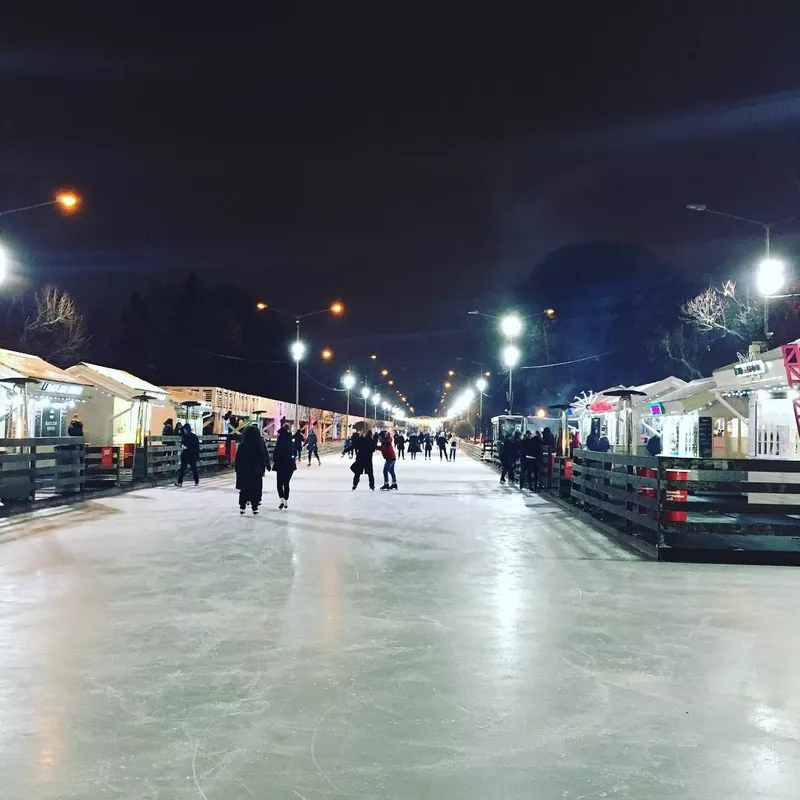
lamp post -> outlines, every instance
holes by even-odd
[[[345,439],[349,437],[350,427],[350,394],[356,383],[355,377],[349,372],[343,376],[342,381],[346,391],[347,400],[346,405]]]
[[[260,300],[255,307],[258,312],[268,311],[295,318],[296,338],[290,349],[292,357],[296,364],[296,392],[295,415],[295,430],[299,430],[299,364],[305,353],[305,347],[300,341],[300,321],[308,317],[328,313],[338,316],[344,312],[344,304],[338,300],[326,308],[301,314],[296,314],[272,307]]]
[[[507,344],[501,352],[501,356],[503,364],[507,368],[509,373],[508,394],[508,411],[509,415],[513,415],[513,369],[519,361],[520,355],[520,350],[515,344]]]
[[[475,385],[479,393],[479,408],[480,430],[481,436],[483,436],[484,429],[483,410],[483,399],[485,391],[488,387],[488,383],[485,378],[481,377],[476,381]]]
[[[294,418],[295,430],[299,430],[299,365],[305,353],[305,345],[299,339],[299,325],[298,327],[298,337],[292,344],[290,349],[291,355],[296,364],[296,389],[295,412]]]
[[[380,394],[376,393],[372,397],[372,402],[374,405],[374,418],[376,425],[377,429],[378,413],[378,408],[381,398]]]
[[[756,285],[759,292],[764,297],[764,331],[765,339],[769,340],[769,297],[777,294],[783,287],[785,280],[785,267],[782,261],[771,256],[771,230],[775,225],[797,219],[797,215],[770,222],[766,222],[718,211],[710,208],[704,204],[687,204],[687,210],[706,213],[761,227],[764,232],[764,246],[765,256],[759,264],[756,275]]]
[[[361,390],[361,395],[364,401],[364,414],[363,433],[366,433],[367,407],[368,400],[371,394],[371,390],[367,386],[363,386]]]

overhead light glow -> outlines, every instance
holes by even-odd
[[[294,361],[299,362],[304,357],[306,348],[304,344],[300,341],[296,341],[292,343],[290,349],[291,355]]]
[[[80,197],[75,192],[69,191],[62,191],[56,194],[55,200],[58,206],[66,213],[72,213],[76,211],[80,204]]]
[[[500,327],[502,334],[508,338],[515,338],[521,334],[523,329],[524,324],[522,318],[518,315],[514,313],[510,313],[503,316],[500,320]]]
[[[348,373],[343,376],[342,381],[344,386],[347,391],[351,391],[354,387],[356,383],[356,378],[352,374]]]
[[[518,362],[521,354],[519,348],[514,345],[508,345],[503,348],[501,355],[503,363],[507,368],[512,369]]]
[[[764,296],[771,296],[776,294],[781,291],[785,284],[785,265],[782,260],[774,258],[765,258],[759,263],[756,278],[756,284],[759,292]]]
[[[481,393],[485,392],[488,387],[488,383],[485,378],[479,378],[476,382],[476,387]]]
[[[371,391],[369,387],[365,386],[360,390],[361,397],[365,399],[369,398]]]
[[[268,307],[267,303],[261,301],[256,304],[256,309],[259,311],[263,311],[267,309]]]
[[[344,304],[339,301],[335,301],[330,307],[330,311],[334,314],[339,315],[343,313],[344,309]]]
[[[331,360],[333,357],[333,351],[328,348],[324,348],[321,352],[321,356],[323,360]]]

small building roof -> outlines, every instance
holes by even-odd
[[[37,356],[0,348],[0,380],[11,378],[27,378],[45,382],[62,383],[80,385],[87,385],[72,376],[67,372],[45,361]]]
[[[156,400],[167,402],[168,394],[165,390],[139,378],[125,371],[93,364],[85,362],[68,368],[67,372],[76,378],[85,380],[112,394],[130,401],[134,396],[144,394],[151,395]]]

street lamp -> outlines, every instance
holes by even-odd
[[[512,383],[513,369],[519,361],[521,354],[519,349],[516,345],[508,344],[502,349],[501,354],[502,361],[509,373],[508,398],[508,412],[510,416],[513,412],[513,387]]]
[[[487,388],[488,388],[488,381],[483,377],[481,377],[474,383],[479,393],[479,415],[481,436],[483,436],[484,423],[483,416],[483,398]]]
[[[367,386],[363,386],[360,393],[364,401],[364,418],[363,433],[366,433],[367,407],[368,400],[371,394],[371,389]]]
[[[296,390],[295,417],[294,421],[295,425],[295,430],[299,430],[299,366],[301,361],[305,354],[305,345],[298,339],[290,347],[291,358],[296,362]]]
[[[381,398],[380,394],[376,393],[372,397],[372,402],[374,405],[374,419],[377,424],[377,411]]]
[[[282,315],[295,318],[296,332],[295,344],[300,344],[300,323],[302,319],[320,314],[331,313],[337,316],[344,312],[344,304],[340,301],[335,301],[327,308],[309,312],[302,314],[296,314],[269,306],[265,301],[258,301],[255,306],[256,310],[260,312],[269,310]],[[296,431],[299,424],[297,417],[299,409],[299,361],[302,359],[305,352],[305,347],[296,351],[300,353],[299,357],[295,357],[295,348],[293,344],[292,351],[292,356],[296,362],[296,398],[295,421]],[[329,354],[326,358],[323,351],[323,359],[328,360],[333,354],[328,349]]]
[[[356,383],[356,378],[349,372],[342,377],[342,383],[346,391],[347,400],[346,403],[346,415],[345,438],[348,438],[350,429],[350,394]]]
[[[81,197],[73,191],[64,190],[57,193],[53,199],[48,201],[20,207],[0,211],[0,216],[8,215],[21,212],[54,205],[59,207],[63,213],[68,214],[74,213],[80,207],[81,201]]]
[[[686,209],[692,211],[706,213],[761,227],[764,232],[765,257],[758,265],[756,276],[756,286],[764,298],[764,337],[769,340],[769,297],[776,294],[783,286],[785,281],[784,272],[784,264],[779,260],[771,257],[771,228],[778,224],[796,219],[797,216],[788,217],[770,222],[766,222],[718,211],[710,208],[704,204],[687,204]]]
[[[507,339],[512,339],[516,338],[521,334],[524,327],[524,323],[521,317],[513,312],[500,318],[500,330]]]

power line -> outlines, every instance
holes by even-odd
[[[535,365],[520,367],[519,370],[543,369],[553,367],[574,364],[596,359],[626,350],[638,345],[630,345],[625,347],[577,359],[540,365]]]

